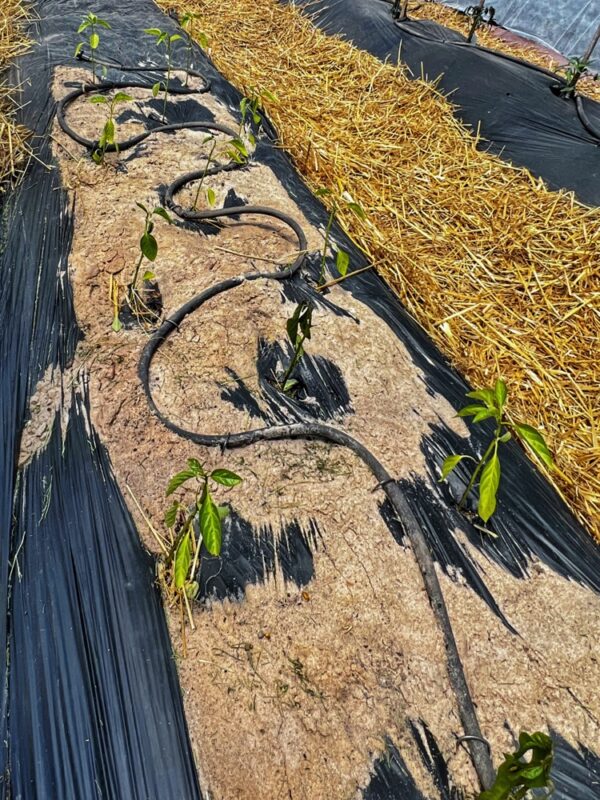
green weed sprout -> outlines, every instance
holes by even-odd
[[[222,544],[222,521],[229,513],[228,507],[216,504],[211,493],[211,483],[230,488],[241,483],[243,479],[229,470],[221,468],[207,472],[203,464],[193,457],[187,460],[187,468],[173,475],[168,484],[166,491],[166,497],[173,495],[175,491],[185,486],[187,495],[186,499],[174,500],[165,515],[165,525],[172,533],[172,545],[166,561],[170,586],[187,601],[197,596],[200,584],[195,580],[202,542],[212,556],[220,556]],[[201,537],[196,538],[195,522]]]
[[[458,417],[471,417],[474,424],[489,419],[495,419],[496,428],[490,443],[479,461],[468,455],[450,455],[443,462],[440,481],[445,480],[463,459],[472,460],[476,465],[469,482],[458,504],[458,509],[462,508],[468,495],[474,487],[479,477],[478,515],[486,523],[496,510],[496,499],[501,477],[501,467],[498,452],[500,444],[508,442],[514,435],[525,443],[548,469],[553,466],[553,459],[542,434],[533,427],[522,423],[515,423],[508,419],[505,412],[507,397],[507,386],[503,380],[498,379],[494,387],[469,392],[466,396],[479,402],[467,405],[458,412]]]
[[[152,209],[147,208],[143,203],[135,202],[144,214],[144,230],[139,243],[140,252],[128,291],[129,305],[133,312],[137,313],[145,307],[137,289],[137,284],[142,264],[145,258],[152,263],[156,260],[158,252],[158,243],[153,233],[154,229],[154,217],[160,217],[172,225],[172,219],[166,210],[159,206]],[[155,274],[148,269],[143,275],[143,281],[154,280]]]
[[[98,146],[92,153],[92,158],[96,164],[101,164],[104,162],[106,151],[109,145],[113,145],[117,153],[119,149],[116,134],[117,127],[114,119],[116,106],[122,103],[132,101],[133,97],[123,92],[118,92],[109,100],[105,95],[96,95],[91,97],[89,102],[95,105],[105,105],[107,108],[107,118],[101,135],[98,142]]]
[[[180,18],[180,26],[185,31],[187,44],[186,51],[186,72],[188,73],[191,68],[193,47],[193,38],[197,41],[203,50],[207,50],[209,45],[207,35],[201,31],[195,32],[195,21],[201,16],[186,10]],[[188,85],[189,73],[186,76],[186,86]]]
[[[546,789],[545,797],[550,797],[554,790],[554,785],[550,777],[553,760],[553,746],[552,739],[546,734],[539,732],[531,733],[521,732],[519,739],[519,748],[512,754],[505,753],[505,759],[498,769],[495,781],[492,787],[479,795],[478,800],[521,800],[528,796],[529,791],[535,789]],[[529,760],[524,760],[524,756],[531,751]],[[543,796],[537,793],[534,797],[538,798]]]
[[[82,34],[89,29],[89,36],[87,42],[90,48],[93,77],[93,83],[96,84],[96,52],[100,44],[100,37],[97,30],[98,27],[109,29],[111,28],[110,24],[93,13],[89,12],[83,19],[77,31],[78,34]],[[86,43],[82,41],[77,46],[74,54],[76,58],[81,54],[82,50]]]
[[[166,110],[172,65],[171,54],[173,41],[174,42],[182,38],[179,34],[170,34],[157,28],[144,29],[144,33],[155,37],[157,47],[164,45],[166,54],[167,68],[166,83],[160,82],[155,83],[152,88],[153,97],[157,97],[162,88],[164,92],[163,111],[163,120],[166,120]]]
[[[313,305],[308,300],[298,304],[292,316],[288,319],[286,324],[287,334],[293,348],[293,355],[280,383],[280,388],[284,393],[288,393],[292,392],[299,382],[291,377],[295,368],[304,354],[304,342],[311,339]]]
[[[353,212],[362,220],[366,219],[365,213],[361,205],[354,200],[348,192],[344,191],[340,183],[338,187],[339,191],[338,195],[334,194],[330,189],[324,188],[319,189],[314,193],[318,197],[323,197],[327,196],[332,198],[332,203],[326,227],[318,281],[320,285],[325,281],[326,264],[332,227],[336,218],[340,208],[345,207]],[[350,263],[349,254],[345,251],[339,248],[336,253],[336,267],[341,276],[346,277]]]

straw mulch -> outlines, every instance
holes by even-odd
[[[477,150],[475,139],[455,119],[450,104],[425,82],[409,80],[400,68],[384,64],[342,41],[322,34],[294,9],[268,0],[186,0],[186,9],[201,13],[200,26],[209,38],[211,55],[222,72],[247,93],[250,87],[265,87],[276,94],[278,103],[267,103],[267,111],[278,127],[283,144],[312,188],[326,187],[339,192],[339,181],[365,209],[367,221],[361,221],[351,212],[340,214],[343,224],[439,346],[475,386],[489,385],[499,374],[508,380],[512,414],[544,431],[559,466],[550,476],[582,521],[600,538],[600,438],[598,428],[598,341],[600,309],[600,211],[578,205],[571,195],[550,192],[529,174]]]
[[[15,124],[14,119],[16,107],[10,88],[5,83],[0,83],[0,186],[8,179],[16,179],[23,169],[26,147],[27,132],[25,128]],[[5,72],[11,60],[28,49],[28,42],[24,34],[24,28],[28,15],[20,0],[1,0],[0,5],[0,78]]]
[[[519,41],[508,40],[504,38],[502,29],[492,26],[484,25],[478,29],[476,36],[478,43],[485,47],[517,57],[528,61],[544,68],[564,75],[564,69],[563,62],[549,51],[533,42],[529,43],[524,38]],[[447,27],[468,35],[471,25],[471,20],[457,10],[443,5],[437,0],[417,0],[409,3],[408,16],[415,19],[429,19]],[[600,82],[592,80],[591,77],[583,77],[578,84],[578,91],[582,94],[600,101]]]

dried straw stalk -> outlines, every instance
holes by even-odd
[[[598,428],[598,335],[600,327],[600,212],[578,204],[571,194],[550,192],[532,176],[476,149],[476,140],[454,117],[450,103],[426,83],[408,79],[402,69],[379,61],[345,42],[318,32],[298,11],[269,0],[185,0],[185,8],[201,14],[200,26],[209,37],[212,56],[221,71],[243,90],[260,86],[276,93],[278,102],[268,104],[267,111],[278,127],[282,143],[312,188],[336,188],[338,180],[365,207],[367,222],[342,212],[342,222],[432,338],[474,385],[489,385],[499,374],[509,381],[513,414],[543,430],[555,454],[558,467],[550,477],[582,521],[600,538],[600,438]]]
[[[6,84],[0,84],[0,184],[9,179],[16,179],[23,168],[28,133],[25,128],[15,123],[15,113],[16,109],[11,90]],[[24,34],[24,30],[28,15],[20,0],[0,0],[0,76],[5,73],[11,60],[28,49],[29,43]]]

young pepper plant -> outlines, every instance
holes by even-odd
[[[498,379],[493,387],[469,392],[466,396],[477,401],[462,408],[457,415],[461,417],[472,417],[473,423],[479,423],[489,419],[495,420],[496,426],[492,439],[479,461],[468,455],[450,454],[443,462],[440,481],[446,479],[462,460],[467,459],[473,461],[476,465],[466,488],[458,504],[459,509],[463,507],[467,497],[479,479],[478,514],[483,521],[487,522],[496,510],[498,490],[501,478],[501,466],[498,452],[500,445],[509,441],[513,435],[523,441],[543,464],[549,468],[553,467],[553,459],[542,434],[533,427],[522,423],[513,422],[506,416],[507,386],[503,380]]]
[[[82,21],[77,31],[80,35],[89,29],[89,34],[87,42],[90,48],[93,78],[93,83],[96,84],[96,53],[100,44],[100,37],[97,30],[98,28],[111,29],[110,24],[93,13],[88,12]],[[74,53],[75,57],[79,57],[86,43],[82,41],[77,46]]]
[[[286,324],[287,334],[293,348],[293,354],[287,369],[279,383],[281,389],[284,393],[288,393],[292,392],[299,382],[291,377],[295,368],[304,354],[304,342],[311,339],[312,324],[313,304],[309,301],[305,301],[298,304],[292,316],[288,319]]]
[[[89,102],[95,105],[105,105],[107,108],[107,118],[101,135],[98,142],[98,146],[92,153],[92,158],[96,164],[101,164],[104,162],[106,151],[110,145],[114,146],[117,154],[119,150],[116,134],[117,127],[114,119],[116,106],[122,103],[133,101],[133,97],[123,92],[118,92],[110,99],[103,95],[95,95],[90,98]]]
[[[189,76],[189,72],[191,68],[193,49],[193,40],[195,39],[203,50],[207,50],[209,45],[207,35],[201,31],[195,32],[195,22],[201,15],[189,11],[185,11],[180,18],[179,23],[181,27],[185,31],[186,37],[186,74],[186,87],[188,84]]]
[[[350,210],[363,221],[367,218],[361,205],[355,201],[349,193],[344,190],[340,183],[338,186],[339,194],[337,195],[327,188],[320,188],[314,193],[318,197],[332,197],[332,203],[326,227],[323,247],[321,255],[321,262],[318,280],[319,284],[323,283],[325,279],[327,258],[332,228],[340,209],[344,207]],[[350,265],[349,254],[340,248],[336,252],[336,267],[342,278],[346,276]]]
[[[568,64],[565,70],[565,85],[560,87],[560,94],[567,98],[572,98],[575,93],[577,84],[582,76],[586,71],[590,63],[589,59],[573,57],[569,59]],[[600,76],[596,73],[591,80],[598,80]]]
[[[164,44],[166,55],[167,66],[166,83],[160,81],[154,84],[152,88],[153,97],[157,97],[162,88],[164,92],[163,109],[162,119],[166,121],[166,112],[172,65],[171,53],[173,42],[182,39],[181,35],[177,34],[170,34],[157,28],[144,29],[144,33],[155,37],[157,48]]]
[[[241,118],[239,138],[241,139],[245,136],[253,147],[257,141],[251,129],[253,123],[258,132],[263,125],[264,105],[264,101],[267,100],[272,103],[278,103],[276,95],[266,89],[258,90],[253,87],[249,87],[247,95],[243,96],[240,105]]]
[[[536,792],[536,797],[550,797],[554,789],[553,783],[550,776],[553,760],[553,742],[549,736],[541,732],[535,732],[531,734],[522,731],[519,737],[519,747],[513,754],[505,753],[505,759],[498,769],[493,786],[479,795],[478,800],[521,800],[527,796],[531,789],[546,789],[544,796]],[[530,752],[529,761],[523,758]]]
[[[134,269],[132,280],[128,288],[128,299],[131,310],[135,313],[139,313],[144,308],[144,303],[137,289],[137,285],[140,271],[144,258],[153,263],[156,259],[158,252],[158,244],[154,234],[154,217],[160,217],[172,225],[172,219],[166,210],[159,206],[152,209],[148,208],[142,203],[136,202],[136,204],[144,214],[144,230],[139,242],[140,253]],[[156,277],[152,271],[148,270],[143,275],[143,281],[152,280]]]
[[[172,586],[178,594],[193,599],[199,591],[199,585],[195,578],[200,558],[201,543],[212,556],[220,556],[222,544],[222,521],[229,513],[228,507],[216,505],[211,492],[211,483],[230,488],[236,486],[244,480],[238,475],[228,469],[221,468],[206,472],[204,465],[194,458],[187,460],[187,468],[173,475],[168,484],[165,495],[169,497],[182,487],[186,489],[185,499],[174,500],[165,515],[165,524],[173,533],[173,544],[167,558],[166,566],[170,573]],[[199,530],[199,539],[195,534]]]

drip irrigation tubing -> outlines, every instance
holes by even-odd
[[[186,317],[198,310],[208,301],[250,281],[262,280],[285,281],[296,275],[304,264],[307,254],[307,239],[297,220],[271,207],[247,205],[203,210],[185,209],[176,202],[176,196],[186,185],[221,171],[241,168],[245,163],[232,162],[179,176],[166,190],[165,205],[184,222],[201,222],[245,215],[267,216],[284,223],[295,233],[299,252],[289,267],[272,272],[254,272],[241,274],[217,283],[193,297],[167,318],[150,337],[140,357],[138,373],[151,411],[168,430],[198,445],[225,449],[249,446],[259,442],[293,439],[314,439],[350,449],[369,468],[387,497],[399,522],[407,534],[425,586],[435,619],[442,633],[446,652],[448,678],[456,699],[459,714],[474,767],[482,788],[487,789],[493,784],[495,774],[487,742],[483,737],[460,657],[434,561],[424,534],[400,486],[378,459],[359,441],[342,430],[326,424],[311,422],[280,424],[245,431],[222,434],[206,434],[185,429],[172,421],[155,404],[150,385],[150,368],[155,354]],[[66,121],[66,110],[76,99],[93,91],[102,92],[131,87],[152,88],[137,82],[104,81],[98,84],[87,84],[69,94],[58,103],[57,116],[62,129],[77,142],[92,152],[97,143],[76,133]],[[238,137],[238,131],[213,122],[192,121],[153,127],[118,144],[118,151],[131,148],[153,134],[186,128],[212,130]],[[190,94],[199,90],[168,87],[167,92]],[[115,69],[134,72],[137,68],[119,66]]]

